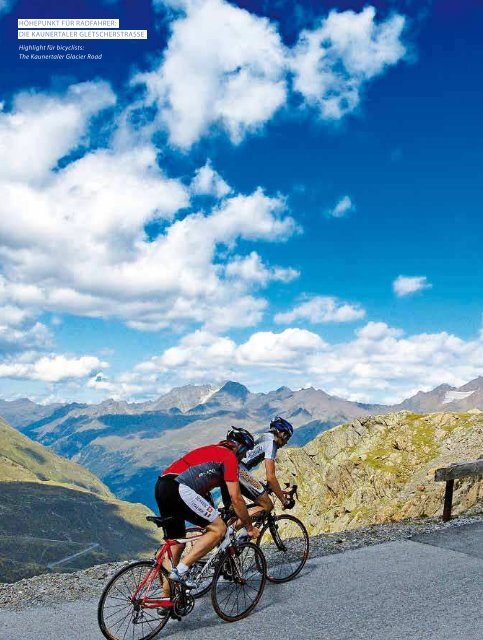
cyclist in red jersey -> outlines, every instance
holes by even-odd
[[[183,583],[188,589],[196,586],[188,577],[189,568],[219,543],[226,533],[226,526],[217,511],[207,499],[211,490],[224,484],[227,489],[236,513],[252,538],[258,537],[260,531],[252,525],[249,514],[242,496],[239,481],[239,462],[254,445],[254,437],[244,429],[231,427],[225,441],[195,449],[171,464],[158,479],[155,489],[155,497],[162,517],[171,517],[172,521],[167,523],[166,532],[168,538],[183,538],[186,534],[185,520],[206,528],[206,532],[196,543],[181,563],[179,560],[185,545],[180,544],[172,548],[175,564],[169,576],[172,580]]]

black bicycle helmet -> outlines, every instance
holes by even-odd
[[[286,435],[286,442],[290,439],[293,434],[294,430],[293,426],[286,420],[284,418],[277,416],[270,424],[270,432],[275,430],[282,434]]]
[[[250,432],[243,428],[231,427],[227,434],[226,439],[230,442],[234,442],[240,445],[239,450],[242,449],[244,453],[254,448],[255,442],[253,435]]]

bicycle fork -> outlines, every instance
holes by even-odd
[[[270,520],[269,523],[269,529],[271,533],[273,539],[277,547],[280,551],[285,552],[287,550],[285,545],[280,537],[278,530],[278,526],[274,520]]]

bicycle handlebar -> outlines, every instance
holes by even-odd
[[[283,492],[286,493],[289,497],[289,503],[290,504],[286,505],[286,509],[292,509],[295,505],[295,499],[298,499],[298,486],[296,485],[292,485],[292,487],[288,481],[285,485],[285,486],[288,490]],[[291,486],[290,490],[288,488]]]
[[[287,489],[283,491],[289,498],[289,502],[285,509],[291,509],[295,506],[295,502],[298,497],[298,485],[291,485],[287,481],[284,486]],[[221,516],[225,523],[236,516],[236,515],[231,504],[230,506],[219,508],[218,510]],[[267,493],[272,494],[273,492],[270,487],[266,486]],[[248,507],[249,508],[257,505],[255,504],[249,504]]]

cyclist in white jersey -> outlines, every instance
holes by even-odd
[[[284,507],[288,506],[290,500],[281,488],[276,475],[275,465],[278,449],[286,445],[293,433],[293,426],[286,420],[277,416],[270,424],[270,430],[255,438],[255,445],[242,460],[239,467],[239,481],[242,494],[249,499],[255,502],[258,506],[250,510],[250,515],[253,516],[262,511],[272,511],[273,503],[267,492],[266,487],[248,472],[264,461],[267,485],[279,499]]]

